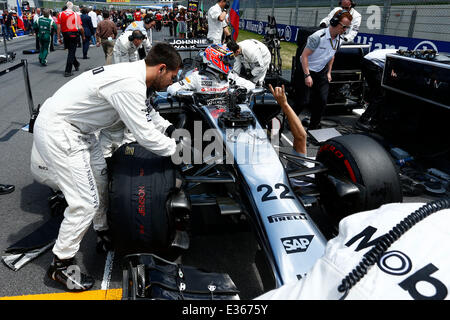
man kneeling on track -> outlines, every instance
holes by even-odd
[[[79,249],[81,240],[93,221],[96,232],[102,241],[108,242],[107,205],[107,184],[106,163],[99,143],[95,134],[101,129],[112,125],[120,120],[124,122],[140,145],[160,156],[170,156],[176,151],[176,142],[162,132],[146,119],[147,108],[145,104],[147,88],[162,90],[171,84],[181,65],[181,57],[171,45],[164,43],[154,45],[145,60],[104,66],[85,72],[67,83],[43,104],[34,126],[34,138],[31,156],[31,171],[36,180],[62,192],[68,204],[60,228],[58,237],[53,248],[54,258],[47,273],[50,278],[65,285],[70,291],[81,291],[90,289],[94,284],[94,278],[80,272],[70,273],[77,267],[74,258]],[[73,94],[73,87],[79,88],[77,94]]]

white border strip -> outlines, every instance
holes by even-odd
[[[114,256],[114,251],[108,251],[105,263],[105,267],[104,271],[103,280],[101,285],[101,289],[104,290],[108,290],[111,277],[112,270],[113,266]]]

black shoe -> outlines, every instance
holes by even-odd
[[[89,59],[91,57],[86,57],[88,56],[81,58],[83,59]]]
[[[64,77],[69,77],[73,75],[73,73],[71,72],[65,72],[64,75]]]
[[[95,280],[91,276],[81,273],[79,268],[76,264],[74,258],[68,259],[59,259],[55,255],[53,261],[48,269],[47,274],[49,278],[62,284],[70,291],[84,291],[88,290],[94,286]]]
[[[75,70],[75,71],[79,71],[79,64],[78,66],[74,66]]]
[[[8,185],[0,184],[0,195],[7,194],[8,194],[14,191],[15,190],[15,186],[11,185]]]
[[[101,254],[102,253],[106,253],[113,250],[113,244],[111,235],[109,230],[105,230],[103,231],[96,231],[97,235],[97,242],[96,249],[97,253]]]

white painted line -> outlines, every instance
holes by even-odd
[[[292,146],[293,146],[293,142],[290,141],[287,137],[288,136],[286,136],[282,133],[281,135],[283,139],[284,139]]]
[[[111,277],[112,270],[113,266],[114,255],[114,251],[108,251],[105,263],[105,267],[104,271],[103,280],[101,285],[101,289],[104,290],[108,290]]]

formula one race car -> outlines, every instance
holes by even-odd
[[[172,158],[158,157],[134,143],[124,145],[116,151],[110,164],[110,222],[115,244],[128,252],[142,252],[163,253],[172,248],[188,249],[193,212],[201,206],[232,220],[246,220],[253,230],[259,245],[256,262],[268,290],[303,277],[323,254],[327,240],[318,224],[308,212],[305,204],[309,196],[291,185],[291,178],[313,182],[318,200],[335,222],[352,213],[376,208],[385,203],[402,201],[401,187],[396,167],[385,149],[367,135],[345,135],[330,139],[322,144],[315,160],[296,156],[289,152],[280,152],[265,130],[270,120],[267,110],[276,110],[276,101],[263,87],[248,91],[231,85],[220,99],[207,100],[204,92],[180,91],[173,97],[164,92],[157,93],[154,102],[160,114],[175,124],[178,129],[172,137],[179,141],[177,152]],[[285,167],[286,160],[296,165],[297,169],[288,171]]]

